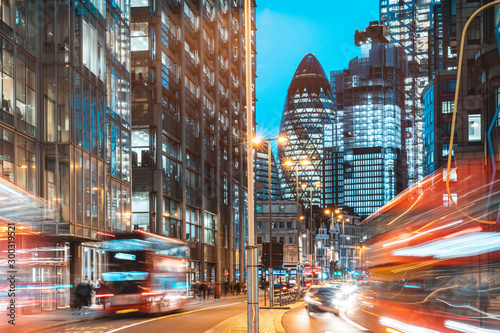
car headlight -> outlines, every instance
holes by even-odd
[[[304,297],[304,301],[306,302],[310,302],[311,301],[311,297],[307,295]]]

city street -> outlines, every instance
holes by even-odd
[[[88,320],[80,321],[85,317],[69,316],[65,312],[58,321],[71,320],[65,325],[43,329],[58,319],[40,318],[38,325],[34,324],[29,328],[25,326],[17,332],[72,333],[82,332],[109,333],[119,332],[123,333],[140,332],[169,332],[196,333],[200,332],[211,333],[228,333],[238,331],[246,331],[247,327],[246,316],[246,296],[234,296],[219,300],[208,300],[204,302],[194,301],[182,311],[175,312],[160,316],[154,316],[135,313],[114,316],[96,317],[91,314],[87,315]],[[309,317],[303,302],[289,305],[291,309],[260,309],[260,332],[321,332],[333,332],[352,333],[365,332],[348,323],[343,319],[332,314],[313,314]]]
[[[318,332],[325,333],[348,333],[369,332],[366,330],[362,330],[349,323],[344,320],[345,316],[342,314],[338,317],[333,314],[327,313],[313,313],[309,316],[304,304],[285,313],[282,318],[281,322],[284,328],[286,333]]]
[[[228,300],[224,300],[217,302],[201,303],[189,306],[184,312],[176,312],[158,317],[139,314],[133,314],[95,320],[62,326],[52,329],[42,331],[55,333],[60,332],[68,333],[75,332],[123,332],[123,333],[140,331],[149,332],[163,332],[167,331],[188,333],[189,332],[204,332],[215,326],[225,319],[239,314],[246,311],[246,297],[238,297]]]

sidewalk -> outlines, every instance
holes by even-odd
[[[286,333],[281,323],[281,320],[284,313],[303,304],[303,302],[299,302],[290,305],[290,309],[259,309],[259,333]],[[203,333],[226,333],[247,332],[247,313],[245,312],[229,318],[208,330]]]
[[[74,315],[70,308],[43,312],[30,315],[20,314],[16,314],[15,326],[7,323],[7,320],[0,322],[0,332],[5,333],[34,333],[46,329],[59,327],[64,325],[73,324],[113,317],[116,314],[102,314],[99,306],[95,305],[91,307],[86,315]],[[288,310],[278,309],[260,309],[259,328],[260,332],[270,332],[285,333],[281,324],[281,317]],[[205,333],[223,333],[242,332],[247,331],[247,311],[227,319],[210,329]],[[220,303],[237,299],[244,299],[246,302],[246,295],[241,294],[234,296],[230,294],[219,299],[213,299],[213,297],[205,300],[194,299],[190,299],[186,309],[199,308],[209,304]],[[300,302],[290,306],[293,308],[303,303]]]

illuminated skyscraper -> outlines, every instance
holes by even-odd
[[[268,149],[268,141],[263,141],[261,145],[255,148],[255,166],[254,170],[256,183],[255,186],[255,194],[257,200],[269,200],[269,172]],[[281,199],[281,190],[280,179],[278,171],[278,167],[273,153],[271,152],[271,200],[277,200]]]
[[[225,278],[235,280],[244,277],[245,247],[248,239],[247,216],[246,142],[245,87],[244,9],[241,2],[224,0],[165,0],[161,1],[133,0],[131,4],[132,21],[131,27],[132,129],[132,148],[133,194],[132,226],[162,235],[186,240],[190,247],[190,280],[221,281]],[[255,31],[255,11],[252,9],[252,27]],[[254,36],[251,49],[254,53],[256,40]],[[254,55],[252,64],[254,72],[256,67]]]
[[[403,116],[404,94],[404,68],[406,61],[400,58],[402,53],[397,45],[389,43],[387,26],[372,21],[367,29],[355,34],[356,45],[361,46],[361,56],[353,59],[349,63],[349,68],[341,72],[331,72],[332,86],[335,81],[335,99],[337,114],[337,129],[342,132],[342,136],[336,135],[337,140],[333,140],[332,146],[339,146],[338,152],[343,151],[343,188],[343,205],[354,208],[354,212],[362,216],[367,216],[386,203],[406,187],[406,179],[405,170],[401,166],[404,159],[402,120]],[[342,155],[330,157],[338,164]],[[337,192],[341,187],[337,185],[331,192]],[[325,131],[325,144],[328,136]]]
[[[283,111],[280,129],[280,134],[288,137],[288,142],[277,149],[280,160],[289,159],[293,161],[299,161],[303,159],[308,159],[312,162],[307,166],[300,166],[299,171],[299,183],[304,183],[308,185],[313,185],[322,181],[323,133],[323,125],[332,124],[333,118],[333,102],[329,83],[326,74],[316,57],[312,54],[307,54],[302,60],[295,73],[289,87]],[[294,198],[296,190],[295,168],[284,169],[283,194],[285,198]],[[320,205],[320,191],[313,191],[313,205]],[[310,205],[309,195],[304,195],[302,200],[306,207]],[[304,193],[301,189],[298,193]]]
[[[404,121],[405,141],[404,145],[407,157],[408,181],[409,186],[423,176],[423,136],[422,113],[423,107],[421,101],[422,92],[428,81],[428,33],[430,25],[431,5],[440,2],[439,0],[380,0],[380,21],[384,23],[389,27],[391,40],[399,44],[406,55],[408,63],[407,76],[404,83],[405,87],[405,110]]]

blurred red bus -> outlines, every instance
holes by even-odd
[[[143,231],[138,231],[133,233],[118,234],[113,239],[103,242],[101,246],[106,252],[107,263],[105,271],[102,275],[102,281],[96,295],[105,311],[123,313],[137,311],[151,313],[169,311],[185,307],[187,300],[187,273],[189,253],[188,245],[184,242],[171,238],[161,236]]]
[[[306,266],[308,267],[304,267],[304,275],[303,277],[304,281],[304,285],[307,289],[308,288],[312,285],[317,284],[320,282],[320,278],[321,268],[319,267],[312,267]]]
[[[491,182],[483,166],[470,161],[456,164],[450,175],[450,194],[446,188],[446,169],[441,169],[401,194],[362,222],[364,238],[361,269],[368,273],[369,279],[359,290],[357,306],[348,313],[350,318],[374,332],[487,332],[500,329],[500,241],[498,208],[500,201],[498,181]]]

